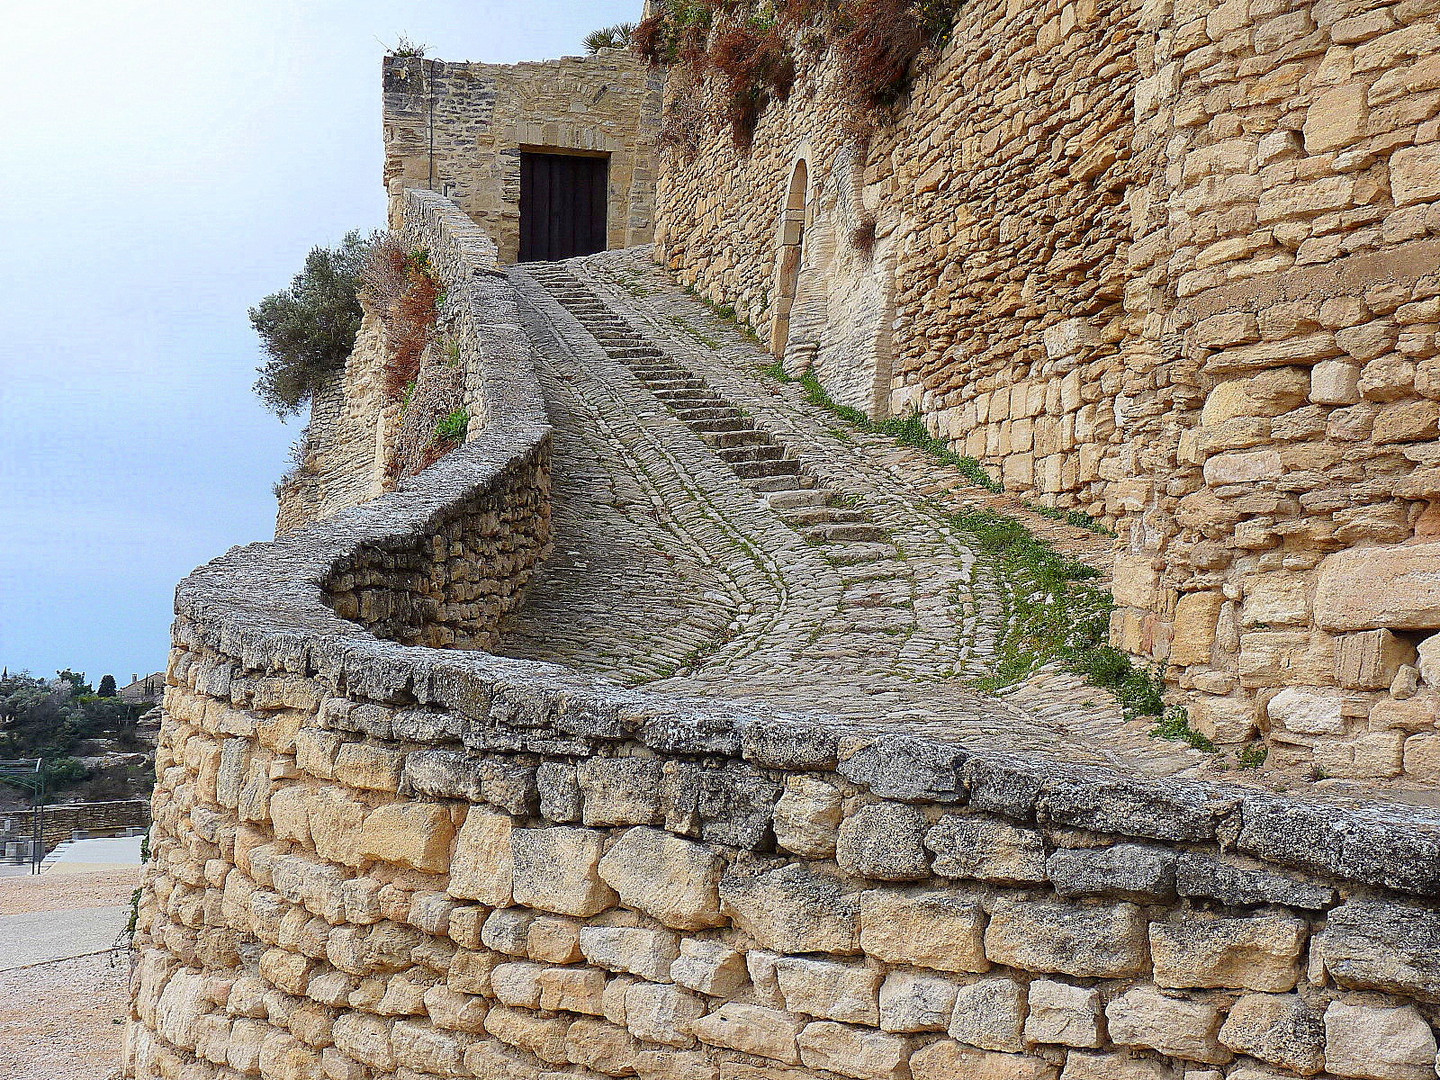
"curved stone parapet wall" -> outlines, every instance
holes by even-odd
[[[237,550],[199,570],[180,587],[155,798],[153,857],[141,904],[126,1072],[146,1080],[426,1080],[641,1076],[647,1080],[964,1079],[1044,1080],[1265,1080],[1288,1075],[1433,1079],[1440,997],[1440,815],[1419,809],[1320,802],[1190,781],[1148,781],[903,736],[876,737],[743,705],[630,691],[550,665],[443,647],[485,645],[548,542],[548,427],[515,304],[462,217],[436,195],[410,193],[406,215],[425,224],[451,289],[461,289],[485,421],[466,446],[399,491],[276,542]]]

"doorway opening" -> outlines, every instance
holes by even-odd
[[[529,152],[521,151],[520,239],[519,258],[521,262],[559,260],[603,251],[607,249],[608,156]]]
[[[802,159],[795,166],[790,182],[781,221],[777,273],[777,296],[771,338],[771,352],[778,358],[783,358],[789,338],[790,318],[797,293],[799,276],[803,262],[807,207],[808,170],[806,162]]]

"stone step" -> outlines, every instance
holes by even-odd
[[[871,564],[893,559],[898,554],[898,550],[893,544],[872,542],[837,542],[827,546],[824,555],[831,563],[838,566],[858,566],[864,564]]]
[[[703,380],[696,378],[661,379],[649,383],[649,388],[658,396],[663,396],[666,392],[687,391],[701,391],[707,389],[707,385]]]
[[[728,463],[734,464],[744,462],[777,461],[784,457],[784,448],[771,444],[723,447],[716,451],[719,456]]]
[[[833,493],[820,489],[792,489],[771,491],[766,497],[766,501],[771,508],[777,510],[829,506],[834,498]]]
[[[793,459],[780,459],[776,460],[732,461],[731,466],[736,475],[743,479],[753,479],[765,477],[773,477],[800,473],[800,463]]]
[[[733,413],[729,415],[703,418],[686,418],[687,425],[697,432],[715,433],[736,432],[744,431],[752,433],[755,429],[754,421],[738,413]]]
[[[746,485],[759,494],[766,494],[812,490],[816,487],[815,478],[801,473],[765,476],[746,479]]]
[[[675,410],[677,416],[689,423],[693,421],[716,420],[744,417],[743,412],[731,406],[724,405],[712,407],[679,408]]]
[[[888,536],[888,531],[882,527],[871,523],[840,523],[815,525],[803,528],[801,532],[810,540],[820,543],[851,542],[877,542],[885,540]]]
[[[858,511],[839,509],[831,507],[801,507],[779,511],[779,516],[790,526],[797,528],[828,524],[847,524],[867,522],[866,516]]]
[[[704,440],[710,445],[723,449],[753,446],[772,446],[769,434],[752,430],[741,429],[724,431],[705,431],[699,432]]]

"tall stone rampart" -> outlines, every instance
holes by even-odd
[[[657,201],[657,254],[685,280],[768,336],[792,375],[810,368],[838,401],[880,416],[914,409],[952,449],[979,459],[1012,491],[1101,518],[1119,531],[1112,642],[1166,668],[1201,733],[1224,745],[1264,736],[1276,764],[1311,768],[1317,777],[1440,779],[1440,676],[1437,604],[1440,328],[1440,17],[1430,4],[1241,0],[1007,4],[983,0],[962,5],[951,41],[893,118],[862,137],[845,117],[835,55],[807,62],[792,98],[765,111],[749,152],[734,147],[729,131],[701,123],[694,153],[667,152]]]
[[[904,735],[879,736],[750,704],[674,698],[484,652],[548,543],[548,429],[525,330],[481,231],[437,195],[410,192],[405,206],[457,300],[481,400],[470,442],[395,492],[275,541],[229,553],[181,585],[157,769],[153,854],[140,911],[127,1074],[193,1080],[390,1080],[641,1077],[647,1080],[948,1080],[961,1076],[1075,1080],[1174,1080],[1231,1076],[1434,1077],[1440,982],[1440,817],[1422,809],[1305,799],[1189,780],[1149,780]]]

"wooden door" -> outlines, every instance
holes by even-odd
[[[607,247],[608,158],[521,152],[520,261],[551,261],[604,251]]]

